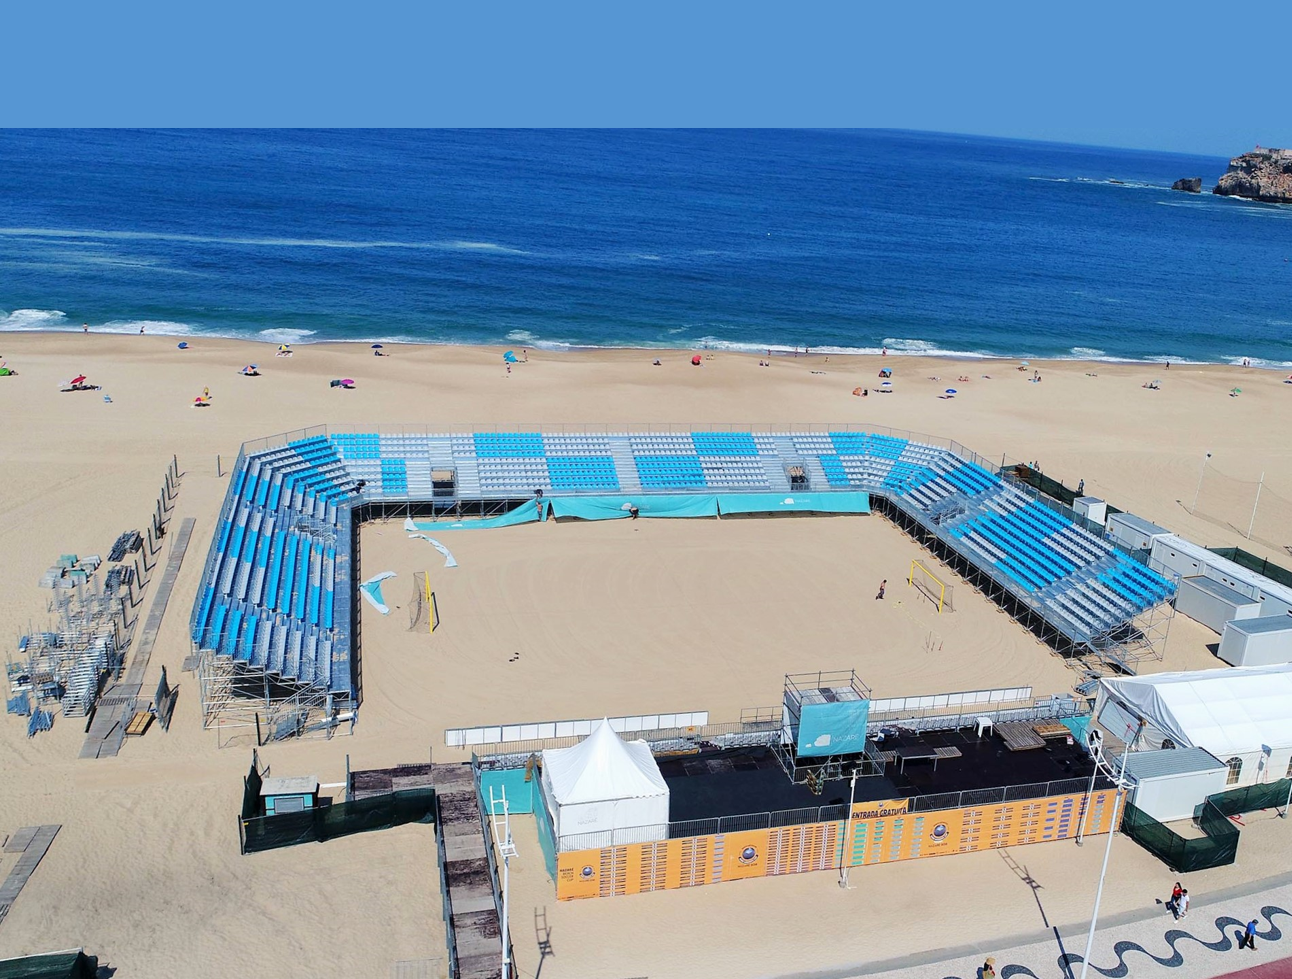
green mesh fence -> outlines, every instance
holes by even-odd
[[[254,759],[244,783],[244,792],[239,822],[239,830],[242,854],[311,842],[321,842],[331,838],[387,828],[412,822],[428,821],[433,817],[434,789],[427,787],[401,790],[367,798],[296,812],[269,816],[261,815],[260,796],[263,781]]]
[[[99,968],[96,957],[86,955],[80,950],[41,954],[0,960],[0,979],[94,979]]]
[[[1124,833],[1160,859],[1174,872],[1185,873],[1233,864],[1236,858],[1240,830],[1213,801],[1214,796],[1204,802],[1198,811],[1196,821],[1205,836],[1201,838],[1185,838],[1130,804],[1126,804],[1121,828]]]
[[[1284,807],[1287,803],[1292,780],[1283,779],[1278,781],[1247,786],[1211,795],[1208,800],[1215,805],[1220,812],[1227,816],[1267,809]]]

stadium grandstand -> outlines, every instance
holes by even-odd
[[[881,511],[1064,655],[1092,659],[1104,667],[1133,673],[1137,660],[1161,654],[1175,584],[1091,532],[1098,529],[960,445],[923,436],[859,431],[543,431],[515,432],[341,431],[318,428],[246,443],[234,467],[191,617],[206,725],[235,713],[264,720],[274,738],[352,718],[362,697],[358,611],[354,596],[359,564],[358,527],[371,517],[496,515],[532,501],[566,497],[867,492]]]

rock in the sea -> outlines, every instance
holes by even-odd
[[[1201,193],[1202,177],[1195,177],[1193,178],[1182,178],[1175,181],[1172,185],[1171,189],[1177,191],[1182,191],[1192,193]]]
[[[1226,196],[1238,196],[1271,203],[1292,203],[1292,149],[1259,149],[1246,153],[1232,159],[1227,170],[1213,190],[1214,194]]]

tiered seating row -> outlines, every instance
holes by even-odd
[[[266,670],[289,682],[325,686],[336,680],[349,692],[349,670],[337,677],[331,660],[336,637],[338,508],[351,495],[352,481],[331,440],[317,436],[246,457],[232,478],[231,497],[214,545],[214,556],[193,621],[193,638],[199,647]],[[371,437],[355,436],[343,442],[347,450],[364,456],[371,452]],[[403,460],[382,460],[383,475],[403,470]]]

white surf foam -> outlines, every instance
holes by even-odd
[[[29,227],[0,227],[0,236],[60,239],[123,240],[147,240],[202,244],[224,244],[256,247],[362,249],[418,249],[484,251],[507,254],[523,255],[530,254],[522,249],[487,241],[453,240],[434,241],[354,240],[319,238],[270,238],[209,236],[183,233],[147,232],[104,229],[72,229]]]
[[[272,328],[258,331],[256,335],[256,339],[279,344],[293,344],[307,342],[307,338],[315,335],[316,331],[304,329],[286,328]]]
[[[506,334],[506,339],[520,343],[524,343],[537,344],[539,338],[533,333],[526,330],[513,330]]]
[[[213,335],[199,330],[199,328],[185,323],[161,320],[113,320],[98,325],[90,324],[90,330],[101,333],[138,334],[142,327],[146,334],[169,336],[191,336],[196,334]]]
[[[66,314],[59,310],[18,309],[8,313],[0,312],[0,331],[37,331],[54,330],[67,326]]]

